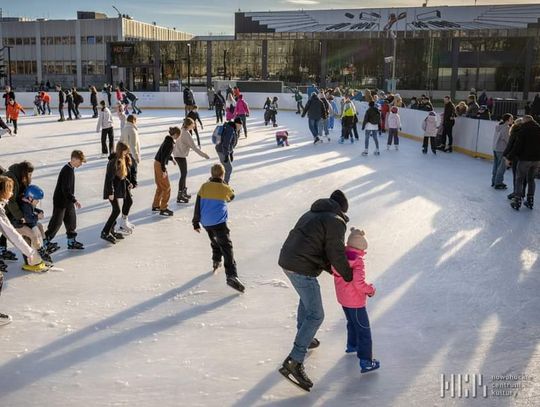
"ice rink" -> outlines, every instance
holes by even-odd
[[[106,160],[101,157],[95,118],[57,124],[57,116],[21,117],[18,136],[0,139],[0,165],[5,167],[26,159],[36,165],[33,181],[47,192],[42,207],[48,217],[52,211],[52,195],[58,173],[73,149],[82,149],[90,160],[76,172],[76,194],[83,206],[78,212],[79,238],[87,247],[79,253],[67,252],[63,227],[56,240],[63,248],[52,257],[66,271],[31,275],[20,270],[20,263],[11,263],[0,302],[0,312],[10,313],[15,321],[0,329],[0,407],[112,406],[259,406],[292,407],[315,406],[540,406],[540,209],[513,211],[504,192],[490,189],[491,163],[459,154],[422,155],[419,143],[401,138],[400,151],[385,151],[386,136],[381,136],[381,156],[360,157],[364,142],[338,145],[339,123],[330,142],[314,146],[305,120],[291,112],[278,113],[280,127],[289,129],[291,147],[276,148],[273,128],[264,126],[260,109],[249,118],[249,138],[239,140],[231,182],[237,197],[229,206],[230,226],[240,278],[248,286],[243,296],[226,286],[223,270],[213,277],[208,237],[192,230],[193,203],[178,205],[171,199],[174,218],[162,218],[150,211],[154,189],[153,158],[169,126],[179,125],[184,111],[144,111],[138,120],[143,156],[130,220],[137,226],[133,235],[113,246],[98,237],[111,209],[102,196]],[[332,277],[324,272],[320,279],[326,316],[318,336],[322,345],[306,359],[306,371],[315,383],[312,393],[304,393],[285,380],[276,370],[292,347],[298,298],[277,263],[280,247],[299,216],[318,198],[327,197],[338,187],[350,198],[350,225],[365,229],[370,246],[365,260],[367,280],[373,282],[378,292],[368,303],[375,357],[382,362],[379,371],[361,375],[356,356],[344,354],[346,335],[344,312],[336,301]],[[210,164],[218,160],[209,136],[214,128],[213,112],[201,111],[205,128],[202,134],[203,149],[213,157],[208,162],[192,152],[189,157],[188,189],[193,195],[209,176]],[[441,373],[450,381],[451,375],[482,375],[488,398],[482,398],[483,387],[477,386],[476,400],[471,398],[472,383],[462,383],[469,397],[441,393]],[[532,380],[492,379],[493,375],[533,375]],[[170,165],[174,197],[177,191],[178,169]],[[519,393],[515,396],[495,395],[501,386]],[[119,123],[115,116],[115,137],[119,137]]]

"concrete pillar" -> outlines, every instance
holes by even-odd
[[[212,41],[207,41],[206,65],[206,84],[207,88],[211,86],[212,86],[212,55],[213,57]]]
[[[36,50],[36,56],[37,80],[39,84],[42,80],[43,82],[42,60],[42,56],[41,35],[40,22],[37,22],[34,24],[35,28]]]
[[[154,61],[153,68],[153,78],[154,76],[153,89],[155,91],[159,91],[160,89],[161,70],[160,53],[160,42],[156,41],[152,42],[151,49],[153,56]]]
[[[262,43],[262,62],[261,60],[262,66],[262,78],[263,80],[267,80],[269,75],[268,74],[268,40],[263,40]]]
[[[76,81],[77,87],[83,87],[82,72],[82,59],[81,36],[81,31],[80,20],[76,20],[75,25],[75,35],[76,57]]]
[[[321,55],[320,76],[320,87],[326,88],[327,64],[327,40],[321,40]]]
[[[536,56],[535,53],[535,47],[534,47],[536,39],[533,37],[528,37],[526,42],[525,63],[524,77],[523,96],[523,100],[527,100],[529,95],[530,88],[531,82],[531,74],[533,61]]]
[[[456,37],[452,38],[451,49],[451,84],[450,95],[453,101],[456,97],[458,75],[459,59],[460,38]]]

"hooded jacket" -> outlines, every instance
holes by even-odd
[[[310,98],[306,104],[303,111],[302,116],[303,118],[307,114],[308,118],[312,120],[320,120],[324,117],[325,113],[325,108],[323,103],[318,96],[315,94],[310,97]]]
[[[381,114],[377,107],[374,106],[367,108],[364,118],[362,126],[362,130],[366,129],[366,125],[371,124],[372,126],[376,126],[380,131],[380,126]]]
[[[238,136],[237,133],[235,123],[230,121],[224,124],[222,133],[221,138],[221,142],[215,146],[216,152],[224,154],[226,156],[230,155],[233,151],[236,145]]]
[[[177,140],[173,150],[173,157],[183,158],[187,158],[189,154],[190,150],[194,150],[197,154],[204,158],[206,158],[204,154],[196,145],[190,132],[186,129],[182,127],[180,136]]]
[[[141,155],[140,147],[140,143],[137,126],[133,123],[126,121],[125,126],[121,129],[121,135],[119,141],[129,146],[131,154],[135,159],[138,164],[140,161],[140,153]]]
[[[243,97],[243,95],[239,95],[236,105],[234,115],[237,116],[244,115],[249,116],[250,113],[249,108]]]
[[[332,265],[347,283],[352,280],[352,270],[346,257],[344,240],[348,218],[342,211],[340,205],[332,199],[319,199],[312,204],[311,209],[300,218],[289,234],[281,250],[278,263],[283,269],[303,275],[313,277],[319,276],[323,269],[330,272]]]
[[[183,92],[183,97],[184,105],[195,105],[194,96],[192,92],[189,88],[185,88]]]
[[[540,125],[534,121],[530,121],[522,124],[519,128],[514,142],[508,155],[511,161],[517,160],[520,161],[540,161]]]
[[[12,179],[14,184],[13,189],[13,193],[12,197],[9,201],[6,206],[6,212],[10,217],[12,219],[18,221],[24,217],[24,215],[20,206],[20,195],[25,191],[21,191],[22,169],[22,165],[18,163],[10,166],[7,171],[4,175]]]
[[[375,290],[372,284],[365,283],[365,268],[363,258],[365,251],[347,246],[345,252],[350,265],[353,271],[353,278],[351,282],[347,282],[333,269],[335,289],[338,302],[343,306],[349,308],[361,308],[366,306],[366,296],[374,294]]]
[[[430,112],[426,118],[424,120],[422,124],[422,128],[424,131],[424,137],[435,137],[437,136],[438,128],[438,120],[437,116],[435,112]]]
[[[508,143],[510,135],[510,126],[507,122],[503,122],[503,123],[496,125],[493,143],[493,151],[498,152],[504,152]]]

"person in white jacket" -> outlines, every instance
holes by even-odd
[[[387,119],[388,134],[387,149],[388,151],[391,146],[393,141],[395,146],[395,150],[398,150],[399,142],[399,135],[398,133],[401,128],[401,121],[400,116],[398,112],[398,107],[394,106],[391,109]]]
[[[111,111],[106,107],[106,103],[102,100],[100,103],[101,109],[99,112],[97,126],[96,131],[98,134],[101,130],[102,157],[107,157],[114,152],[114,138],[113,121],[113,117]],[[107,148],[107,136],[108,138],[108,151]]]
[[[130,114],[127,118],[125,125],[121,131],[121,135],[119,141],[129,146],[131,154],[137,164],[140,164],[141,154],[140,141],[138,131],[136,124],[136,116]]]
[[[208,155],[198,148],[193,140],[190,130],[195,129],[195,123],[191,118],[187,117],[184,120],[180,136],[176,142],[173,151],[173,156],[180,170],[179,188],[177,198],[177,203],[187,203],[191,197],[191,195],[187,194],[186,182],[187,174],[187,160],[190,150],[193,150],[202,157],[206,159],[210,158]]]
[[[422,128],[424,131],[423,150],[421,151],[425,154],[427,153],[428,143],[431,143],[431,149],[434,155],[436,152],[436,143],[435,139],[437,135],[439,123],[438,116],[434,111],[430,111],[428,115],[424,120],[422,124]]]
[[[118,102],[116,106],[117,106],[117,110],[116,112],[118,117],[120,121],[120,126],[121,130],[123,129],[126,123],[126,115],[123,104],[120,102]]]

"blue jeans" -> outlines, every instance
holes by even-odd
[[[224,179],[225,183],[229,184],[230,179],[233,169],[233,168],[232,164],[230,160],[230,156],[226,158],[228,158],[227,162],[225,162],[226,155],[222,153],[218,152],[217,152],[219,159],[221,163],[224,166],[225,170],[225,174]]]
[[[297,315],[297,333],[294,342],[293,348],[289,356],[294,360],[303,364],[309,346],[324,319],[324,312],[319,284],[316,278],[302,275],[287,270],[283,270],[300,297]]]
[[[329,135],[328,120],[329,119],[321,119],[319,122],[319,133],[322,137],[324,130],[324,134],[327,136]]]
[[[504,181],[504,174],[506,169],[506,165],[505,161],[503,157],[503,152],[494,151],[494,158],[492,174],[492,185],[501,185]]]
[[[347,319],[347,349],[351,350],[356,349],[358,358],[372,360],[372,342],[370,326],[367,312],[365,307],[359,308],[351,308],[343,307],[344,312]]]
[[[378,136],[377,138],[378,131],[376,130],[365,130],[365,149],[368,150],[369,146],[369,141],[370,137],[373,137],[376,147],[377,151],[379,149]]]
[[[319,124],[320,120],[308,119],[308,122],[309,128],[314,138],[318,137],[319,133]]]

